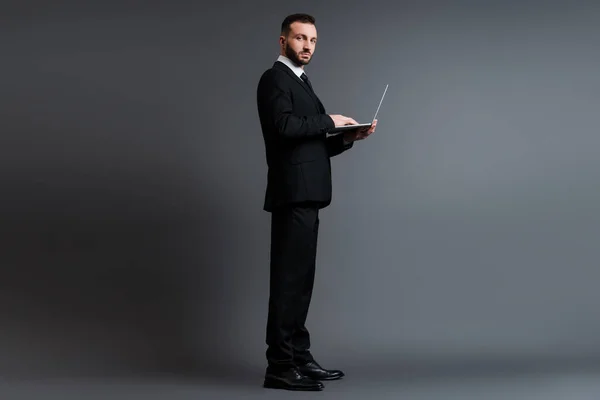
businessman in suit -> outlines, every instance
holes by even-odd
[[[257,107],[265,145],[268,171],[264,210],[271,213],[270,287],[266,339],[267,347],[266,356],[268,364],[263,387],[293,390],[322,390],[324,386],[321,381],[338,379],[344,376],[343,371],[323,369],[310,353],[310,335],[305,325],[313,288],[319,220],[319,210],[331,204],[332,190],[330,158],[340,154],[353,147],[354,142],[366,138],[375,131],[376,121],[368,128],[351,130],[341,134],[328,136],[328,131],[336,126],[358,124],[354,119],[338,114],[328,115],[303,69],[309,64],[316,47],[317,37],[314,17],[306,14],[294,14],[285,18],[281,25],[280,55],[272,67],[264,72],[259,81],[257,92]]]

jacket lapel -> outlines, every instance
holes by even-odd
[[[273,66],[284,71],[300,86],[306,91],[308,95],[312,98],[320,113],[324,113],[324,108],[322,104],[314,92],[311,91],[304,82],[304,81],[291,71],[287,66],[277,60]]]

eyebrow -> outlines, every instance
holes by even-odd
[[[295,35],[298,36],[298,35],[300,36],[307,37],[307,35],[301,33],[299,33]],[[309,39],[315,39],[316,41],[317,37],[313,37]]]

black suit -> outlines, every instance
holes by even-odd
[[[271,367],[287,367],[311,360],[309,334],[305,324],[313,288],[319,218],[319,210],[331,204],[332,194],[331,169],[330,158],[352,147],[352,143],[344,144],[342,135],[326,137],[328,130],[334,127],[333,120],[326,114],[323,105],[309,85],[284,64],[278,61],[260,77],[257,92],[257,106],[264,139],[268,169],[267,187],[263,209],[272,213],[271,242],[269,314],[267,324],[267,359]]]

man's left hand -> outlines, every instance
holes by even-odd
[[[375,132],[377,123],[377,120],[374,120],[371,126],[369,127],[360,128],[355,130],[349,131],[344,133],[344,140],[347,142],[353,142],[358,140],[362,140],[366,138]]]

